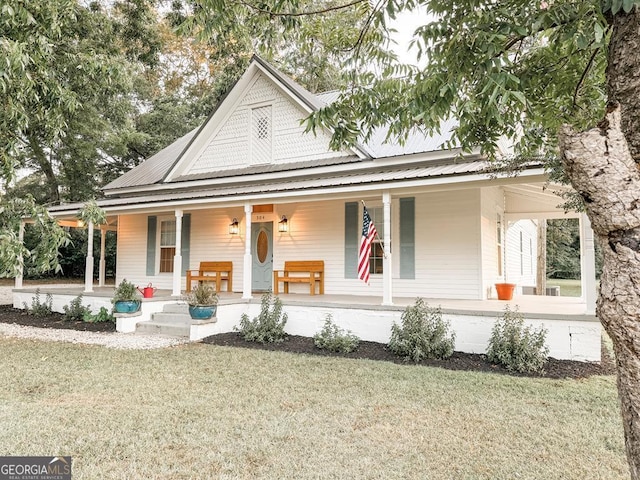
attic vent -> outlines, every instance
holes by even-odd
[[[272,106],[268,106],[256,107],[251,110],[252,154],[252,163],[256,164],[267,163],[271,163],[272,139]]]

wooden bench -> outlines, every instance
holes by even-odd
[[[274,270],[274,294],[279,294],[279,282],[283,282],[284,286],[284,293],[289,293],[289,283],[309,283],[310,295],[315,295],[315,284],[319,283],[319,294],[324,294],[324,261],[320,260],[314,260],[312,261],[285,261],[283,271]]]
[[[227,281],[227,291],[232,292],[232,275],[233,265],[231,261],[203,261],[205,262],[200,262],[198,270],[188,270],[186,277],[186,291],[191,292],[191,282],[196,281],[215,282],[217,292],[221,291],[221,285],[222,281]]]

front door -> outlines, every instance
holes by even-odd
[[[273,266],[273,222],[262,222],[260,223],[252,223],[251,233],[252,241],[251,254],[252,252],[252,291],[259,292],[272,290]]]

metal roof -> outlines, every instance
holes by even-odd
[[[151,157],[105,186],[104,190],[114,189],[139,185],[150,185],[161,181],[167,171],[188,145],[200,127],[198,127],[177,140]]]
[[[237,200],[254,195],[262,196],[295,193],[305,196],[323,194],[329,190],[344,187],[354,187],[387,188],[393,183],[395,188],[401,188],[404,182],[427,181],[438,178],[459,177],[462,182],[465,176],[477,180],[478,175],[489,181],[490,176],[487,172],[488,163],[482,159],[458,163],[421,162],[411,165],[399,165],[373,166],[369,168],[344,171],[338,174],[329,172],[321,175],[311,172],[307,175],[284,179],[280,177],[276,179],[261,178],[257,180],[248,180],[238,177],[214,186],[188,187],[169,192],[161,192],[132,197],[98,199],[98,205],[106,209],[109,213],[116,212],[124,207],[150,207],[156,204],[184,201],[195,201],[195,203],[205,203],[209,200],[221,201],[228,200]],[[71,214],[82,208],[82,203],[49,207],[49,211],[54,215]]]
[[[333,158],[310,162],[295,162],[287,164],[276,164],[225,171],[214,171],[204,174],[180,176],[168,182],[164,181],[168,173],[179,160],[204,125],[212,118],[213,113],[204,124],[195,129],[107,185],[102,189],[109,195],[118,194],[118,190],[166,183],[171,184],[198,179],[202,180],[265,172],[284,172],[323,165],[334,165],[364,161],[354,156]],[[412,130],[403,146],[393,141],[385,142],[387,129],[379,127],[366,145],[360,145],[360,150],[367,153],[371,158],[384,158],[442,150],[442,145],[450,139],[452,130],[455,126],[455,121],[444,122],[439,135],[427,135],[417,129]],[[278,80],[294,95],[312,110],[317,110],[336,100],[340,92],[331,92],[315,95],[308,91],[259,57],[254,56],[252,60],[261,66]]]

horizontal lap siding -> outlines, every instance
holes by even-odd
[[[499,212],[504,217],[504,194],[501,187],[482,188],[482,201],[481,230],[482,246],[481,250],[482,260],[482,277],[484,298],[489,298],[491,289],[496,282],[504,280],[499,275],[498,265],[497,226],[497,216]],[[504,219],[503,220],[503,229],[504,227]]]
[[[244,243],[245,236],[244,211],[240,208],[225,210],[196,210],[191,212],[191,234],[190,269],[197,269],[201,261],[233,261],[233,291],[242,291]],[[235,216],[240,222],[239,235],[229,235],[229,225]]]
[[[479,189],[416,195],[416,280],[406,280],[394,279],[394,296],[408,297],[419,296],[426,298],[447,298],[474,299],[479,297],[480,288],[479,227]]]
[[[146,274],[147,248],[147,215],[121,215],[118,220],[117,255],[116,282],[118,283],[124,278],[136,285],[146,285],[151,282],[155,287],[162,288],[171,288],[172,282],[170,275],[164,274],[161,276],[150,276]]]
[[[274,227],[274,270],[283,270],[285,261],[296,260],[323,260],[325,265],[325,294],[345,293],[344,286],[354,281],[344,282],[344,201],[325,201],[319,202],[300,204],[286,204],[278,207],[278,214],[287,216],[289,223],[289,232],[280,234]],[[290,293],[309,293],[309,287],[300,284],[291,284]]]

